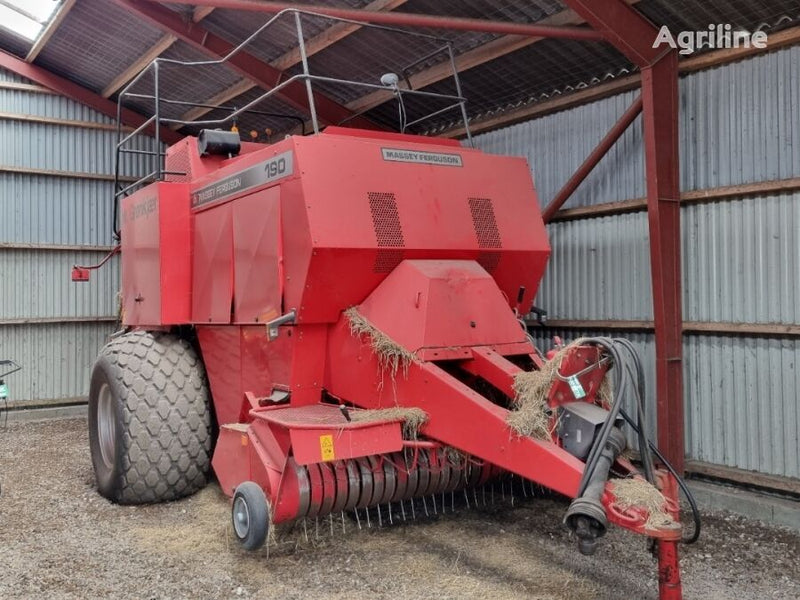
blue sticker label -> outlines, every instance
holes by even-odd
[[[586,393],[582,385],[577,376],[572,376],[567,379],[570,386],[571,390],[573,394],[576,399],[581,399],[585,397]]]

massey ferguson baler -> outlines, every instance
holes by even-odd
[[[123,333],[103,348],[92,375],[90,401],[91,450],[100,493],[120,503],[165,501],[189,494],[205,485],[212,467],[223,491],[232,497],[233,531],[245,549],[261,547],[273,523],[349,513],[376,520],[431,510],[458,497],[477,500],[480,486],[509,474],[574,499],[564,519],[588,554],[611,522],[658,540],[662,598],[681,597],[675,546],[680,537],[674,479],[646,462],[643,476],[621,455],[626,446],[620,409],[623,394],[639,395],[633,372],[640,368],[624,341],[588,339],[560,350],[548,362],[536,351],[518,317],[529,312],[550,251],[526,161],[486,154],[446,140],[330,127],[318,136],[292,137],[271,145],[240,143],[235,132],[205,131],[168,148],[166,171],[187,173],[146,187],[123,200],[121,207]]]
[[[620,339],[584,338],[542,355],[533,345],[522,318],[529,313],[551,251],[527,163],[521,159],[485,154],[450,140],[330,126],[320,133],[311,84],[348,85],[391,94],[398,103],[401,132],[432,116],[459,108],[467,133],[469,125],[450,43],[441,47],[453,68],[456,96],[401,88],[397,74],[385,73],[378,84],[311,75],[306,58],[301,19],[308,12],[291,9],[276,15],[220,61],[183,62],[158,58],[119,93],[120,115],[124,100],[153,100],[154,115],[130,134],[118,129],[117,174],[125,152],[150,156],[154,171],[126,186],[117,181],[115,230],[122,250],[121,329],[101,351],[91,376],[89,407],[90,448],[99,492],[115,502],[130,504],[175,500],[201,489],[213,473],[231,500],[234,537],[249,551],[263,546],[273,525],[301,520],[395,521],[480,503],[496,485],[526,494],[543,487],[572,499],[563,519],[584,554],[594,553],[610,522],[649,537],[658,556],[661,600],[681,598],[677,543],[681,538],[676,487],[685,485],[646,436],[644,372],[631,343]],[[303,69],[240,108],[199,106],[229,112],[225,118],[191,122],[160,113],[193,104],[160,96],[159,70],[208,68],[226,61],[276,21],[293,17]],[[253,107],[291,86],[302,86],[314,134],[291,136],[271,145],[240,141],[239,132],[206,129],[169,147],[165,155],[130,145],[147,126],[162,125],[227,126],[248,114],[304,121],[297,116],[252,111]],[[390,32],[431,43],[434,36],[380,27],[381,35]],[[628,440],[636,439],[641,471],[627,459]],[[152,73],[152,94],[130,91]],[[89,271],[75,266],[73,279],[87,281]],[[669,472],[655,467],[654,453]]]

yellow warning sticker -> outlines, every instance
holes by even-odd
[[[333,436],[329,434],[320,436],[320,443],[321,457],[322,461],[331,461],[335,459],[334,449],[333,442]]]

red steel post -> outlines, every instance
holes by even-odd
[[[682,381],[682,311],[681,304],[680,207],[678,140],[678,61],[676,52],[666,55],[653,65],[642,70],[648,213],[656,353],[658,443],[667,458],[680,474],[684,468],[684,427]]]
[[[659,600],[682,600],[682,590],[677,547],[678,541],[658,540],[658,558]]]
[[[640,95],[623,114],[597,146],[589,155],[578,169],[566,183],[547,206],[542,214],[544,222],[548,223],[595,167],[627,129],[630,125],[641,112],[643,103]]]
[[[642,69],[643,122],[644,127],[651,270],[656,351],[656,387],[658,434],[659,446],[678,472],[682,472],[684,464],[683,396],[682,391],[682,338],[680,241],[678,114],[678,75],[676,50],[652,48],[658,32],[653,24],[622,0],[565,0],[566,4],[604,35],[614,46]]]
[[[665,540],[661,539],[657,542],[659,594],[659,600],[682,600],[682,589],[680,575],[678,549],[678,542],[674,540]],[[671,475],[666,474],[661,481],[662,492],[666,498],[672,501],[675,510],[671,512],[673,518],[679,521],[678,506],[678,485],[676,479]]]

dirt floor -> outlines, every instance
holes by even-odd
[[[609,533],[595,557],[581,557],[574,541],[560,524],[566,504],[553,500],[516,500],[512,509],[508,498],[493,507],[464,509],[446,516],[378,529],[359,530],[353,521],[337,522],[333,537],[327,520],[321,523],[319,541],[311,524],[308,543],[301,527],[282,533],[278,546],[251,555],[239,549],[230,536],[228,502],[215,484],[190,499],[160,506],[126,507],[112,505],[94,492],[85,421],[75,419],[34,423],[12,423],[0,436],[0,598],[129,598],[142,599],[195,598],[414,599],[418,598],[635,599],[656,598],[656,567],[641,538],[615,528]],[[686,599],[795,599],[800,597],[800,535],[724,514],[707,515],[701,543],[683,549],[682,571]]]

